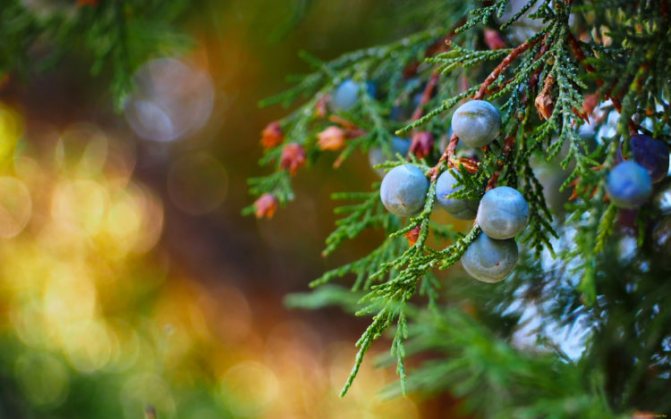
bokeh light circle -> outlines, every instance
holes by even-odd
[[[11,238],[17,236],[26,226],[31,217],[32,209],[32,202],[30,192],[24,182],[16,178],[7,176],[0,177],[0,238]]]
[[[171,142],[182,138],[203,127],[209,118],[214,104],[214,89],[211,79],[206,72],[173,58],[160,58],[149,61],[140,68],[135,76],[136,88],[125,108],[126,119],[136,134],[143,139],[161,142]]]

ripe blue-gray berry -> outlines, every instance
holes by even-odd
[[[334,111],[346,111],[354,107],[357,102],[360,87],[357,83],[350,79],[347,79],[339,85],[332,95],[331,106]]]
[[[456,177],[449,171],[445,171],[438,177],[436,185],[436,196],[438,204],[450,214],[456,218],[461,219],[472,219],[476,216],[478,205],[478,201],[450,197],[450,195],[462,189],[464,187],[458,184]]]
[[[636,135],[632,137],[630,142],[632,154],[635,161],[646,169],[650,175],[654,183],[660,182],[666,177],[669,169],[669,147],[662,141],[658,140],[646,135]]]
[[[559,216],[563,216],[565,211],[563,206],[568,202],[570,195],[570,190],[561,190],[561,187],[567,178],[569,173],[562,169],[559,165],[549,164],[534,166],[534,175],[542,186],[544,199],[547,206],[553,213]]]
[[[372,148],[369,152],[369,162],[372,168],[387,161],[398,154],[405,156],[408,154],[411,144],[410,140],[398,137],[392,137],[391,148],[391,153],[387,153],[381,148]],[[385,173],[383,169],[374,169],[382,178]]]
[[[480,202],[476,219],[477,223],[485,234],[491,238],[499,240],[509,239],[514,237],[526,227],[529,217],[529,207],[527,202],[521,193],[515,189],[507,186],[501,186],[490,190],[485,194]]]
[[[487,101],[479,100],[471,100],[458,108],[453,115],[451,128],[464,144],[470,147],[480,147],[490,144],[499,134],[501,123],[501,117],[497,108]]]
[[[413,216],[419,213],[423,209],[427,192],[429,188],[429,182],[421,169],[415,165],[409,164],[405,164],[394,168],[386,174],[381,184],[380,193],[381,200],[386,209],[393,214],[403,217]]]
[[[387,161],[398,154],[405,156],[408,154],[411,144],[410,140],[394,136],[391,142],[391,153],[385,151],[381,148],[378,147],[370,149],[369,154],[369,162],[372,168]],[[381,169],[374,169],[382,178],[385,172]]]
[[[620,208],[637,208],[644,204],[650,197],[652,193],[652,179],[646,169],[637,163],[632,161],[623,161],[613,168],[608,175],[606,183],[606,191],[613,204]]]
[[[371,81],[367,81],[365,85],[366,85],[366,91],[368,95],[372,98],[376,98],[377,96],[378,90],[377,85],[375,82]]]
[[[469,275],[478,280],[489,283],[495,283],[501,281],[511,273],[515,267],[518,259],[518,248],[514,239],[502,240],[495,240],[484,234],[480,234],[478,238],[470,245],[462,257],[461,261],[464,268]]]

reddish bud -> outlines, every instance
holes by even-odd
[[[431,153],[434,143],[434,136],[429,132],[424,131],[413,134],[412,141],[410,148],[410,152],[416,156],[421,159],[427,157]]]
[[[269,193],[265,193],[258,198],[254,203],[255,211],[255,215],[257,219],[267,218],[270,219],[274,216],[278,206],[278,202],[277,198],[273,195]]]
[[[318,146],[320,150],[327,151],[337,151],[343,148],[345,144],[346,134],[345,130],[335,126],[330,126],[316,136],[318,136]]]
[[[77,0],[77,4],[79,7],[88,6],[97,6],[98,2],[98,0]]]
[[[587,95],[584,97],[583,106],[584,113],[587,115],[591,115],[594,111],[599,102],[599,94],[597,93],[592,93],[594,94]]]
[[[505,41],[503,39],[500,33],[496,30],[488,28],[484,30],[484,41],[491,51],[492,50],[502,49],[506,47]]]
[[[295,143],[291,143],[286,145],[282,151],[280,166],[294,176],[298,170],[305,164],[306,156],[305,151],[301,145]]]
[[[551,116],[554,110],[554,100],[552,96],[552,88],[554,85],[555,80],[553,76],[548,76],[545,80],[544,85],[541,91],[538,95],[535,100],[535,106],[538,113],[543,119],[548,120]]]
[[[409,246],[414,246],[419,238],[420,232],[421,231],[419,226],[416,226],[405,234],[406,239],[408,240]]]
[[[272,122],[265,127],[262,132],[261,143],[264,149],[270,149],[275,147],[282,143],[284,136],[280,123],[276,121]]]

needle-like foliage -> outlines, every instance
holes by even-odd
[[[646,311],[649,303],[632,304],[630,317],[653,316],[655,326],[639,325],[634,334],[650,339],[621,353],[633,376],[626,376],[603,357],[611,356],[614,324],[622,278],[608,274],[617,266],[650,283],[669,277],[665,267],[650,268],[651,261],[632,269],[632,261],[617,256],[617,236],[634,234],[640,249],[652,252],[650,226],[661,213],[649,204],[631,216],[630,234],[615,227],[626,215],[607,200],[605,176],[629,151],[628,139],[637,132],[670,142],[671,32],[668,0],[520,1],[501,0],[490,2],[427,1],[416,8],[442,18],[398,41],[350,53],[327,63],[305,54],[315,72],[300,78],[294,87],[263,105],[305,102],[280,121],[283,143],[267,146],[262,163],[276,167],[275,173],[251,181],[253,195],[271,194],[284,207],[293,197],[291,180],[303,167],[336,151],[335,169],[356,151],[381,150],[389,159],[374,168],[387,170],[408,161],[423,169],[431,183],[421,213],[403,220],[385,211],[378,197],[379,183],[371,191],[337,194],[334,198],[351,202],[335,210],[340,217],[326,242],[325,257],[368,228],[383,230],[388,237],[365,257],[333,270],[314,281],[315,294],[292,297],[292,305],[314,307],[336,303],[372,320],[356,344],[359,350],[342,394],[350,388],[368,349],[391,329],[391,354],[396,363],[402,390],[449,391],[470,401],[468,405],[490,417],[612,417],[642,408],[662,413],[669,405],[641,391],[643,387],[661,396],[659,382],[670,379],[669,342],[670,310],[657,304],[655,313]],[[480,233],[478,225],[464,231],[436,219],[436,179],[446,169],[453,169],[463,188],[452,196],[477,200],[494,186],[508,185],[521,191],[530,207],[529,225],[520,238],[523,257],[512,277],[501,285],[463,285],[460,271],[452,268]],[[468,98],[489,100],[500,108],[503,122],[498,140],[480,150],[459,149],[459,138],[450,132],[450,116],[455,107]],[[347,79],[358,84],[357,102],[345,111],[333,106],[333,92]],[[410,135],[413,140],[409,155],[393,157],[392,135]],[[405,356],[427,352],[442,354],[414,371],[407,369]],[[323,144],[321,136],[329,126],[341,129],[345,140],[335,146]],[[292,156],[285,153],[287,144],[298,145],[307,158],[291,169]],[[351,276],[353,301],[339,288],[325,284]],[[580,348],[575,354],[565,355],[559,335],[563,333]],[[540,172],[547,165],[561,175],[559,181],[550,185]],[[520,346],[515,337],[526,331],[537,339]],[[548,194],[566,194],[558,210]]]

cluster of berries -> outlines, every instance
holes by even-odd
[[[478,200],[455,198],[463,188],[454,171],[446,170],[436,180],[436,203],[454,217],[460,219],[474,219],[483,233],[468,247],[462,258],[462,265],[471,276],[485,282],[499,282],[512,273],[518,258],[518,249],[514,237],[525,229],[529,219],[529,206],[523,195],[515,189],[508,186],[501,186],[490,189]],[[666,178],[669,167],[669,150],[665,143],[646,135],[634,135],[629,143],[631,159],[624,160],[622,150],[619,155],[620,162],[609,173],[606,182],[606,192],[611,202],[619,208],[638,208],[650,199],[653,192],[653,184]],[[387,210],[400,217],[410,217],[419,214],[424,208],[430,184],[427,174],[417,165],[405,164],[396,167],[385,174],[383,170],[375,170],[383,179],[380,191],[381,200]],[[472,100],[463,104],[454,112],[450,128],[465,148],[475,150],[489,145],[499,136],[502,122],[499,110],[489,102],[482,100]],[[411,139],[392,137],[389,149],[373,148],[368,152],[371,166],[378,166],[390,158],[390,154],[405,156],[412,154],[420,158],[426,157],[430,152],[421,148],[433,148],[433,138],[430,133],[420,132]],[[328,106],[332,112],[347,112],[356,106],[365,87],[365,94],[375,98],[378,89],[372,81],[361,84],[349,79],[341,83],[322,106]],[[347,139],[362,134],[354,127],[331,125],[318,135],[318,147],[323,150],[340,150]],[[293,175],[305,163],[306,157],[303,147],[298,144],[292,143],[284,145],[279,165]],[[273,123],[264,129],[262,142],[265,148],[273,148],[283,142],[283,134],[279,123]],[[265,193],[255,204],[257,217],[272,217],[278,203],[274,196]],[[559,185],[553,183],[552,188],[558,193]],[[432,138],[421,139],[422,134]]]
[[[484,282],[499,282],[511,273],[517,263],[518,249],[514,237],[525,229],[529,219],[529,206],[522,194],[515,189],[507,186],[500,186],[487,191],[479,202],[452,196],[463,188],[452,171],[447,170],[438,177],[436,185],[436,200],[439,206],[455,217],[461,219],[475,219],[483,233],[471,244],[462,257],[462,264],[467,272],[473,277]],[[389,212],[401,217],[407,217],[417,215],[423,210],[430,185],[428,178],[418,166],[411,164],[405,164],[394,168],[385,175],[381,185],[380,192],[382,203]],[[500,113],[491,103],[480,100],[472,100],[458,108],[452,119],[452,130],[467,147],[480,147],[490,144],[499,134],[501,123]]]

